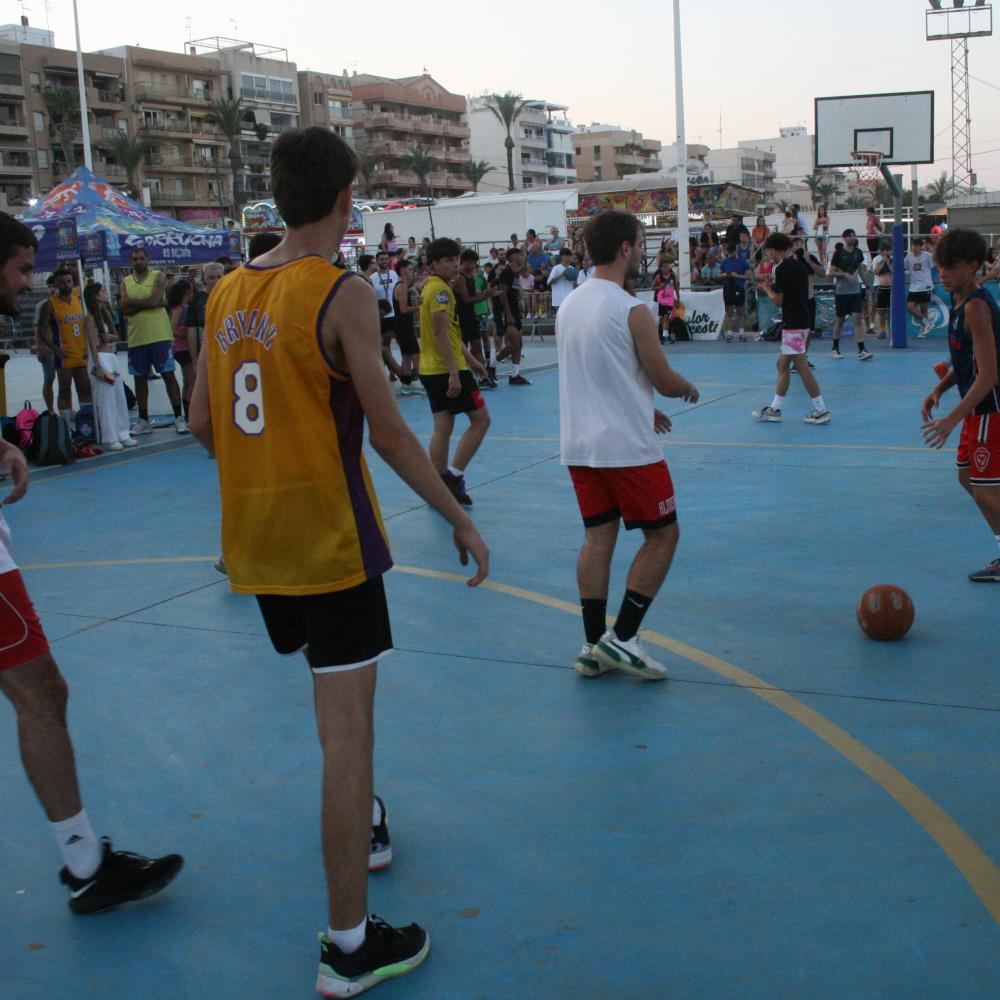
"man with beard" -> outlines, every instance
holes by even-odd
[[[594,677],[616,668],[645,680],[665,680],[667,670],[648,655],[637,636],[642,620],[667,575],[679,537],[673,484],[656,435],[671,430],[670,418],[654,408],[654,392],[696,403],[700,394],[693,384],[670,367],[659,343],[657,323],[648,306],[625,291],[625,280],[637,277],[643,254],[643,230],[634,215],[608,210],[590,219],[583,235],[596,268],[591,278],[564,301],[556,319],[560,390],[561,460],[569,469],[586,531],[577,570],[586,641],[573,666],[584,677]],[[627,530],[641,528],[644,540],[629,569],[624,597],[614,628],[606,630],[605,619],[611,562],[621,520]]]

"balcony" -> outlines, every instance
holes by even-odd
[[[145,82],[135,82],[134,87],[136,100],[148,100],[160,102],[205,104],[215,100],[221,93],[217,94],[213,89],[194,88],[187,85]]]
[[[117,90],[88,87],[86,89],[87,102],[89,107],[108,106],[119,108],[124,104],[124,92]]]
[[[366,130],[388,129],[412,133],[424,133],[440,136],[451,136],[468,139],[471,134],[467,126],[434,118],[433,116],[423,116],[405,115],[388,112],[368,112],[363,115],[362,124]]]
[[[0,137],[16,137],[29,138],[29,130],[25,122],[17,119],[8,119],[0,121]]]
[[[165,133],[176,135],[196,136],[206,141],[221,140],[225,138],[216,126],[195,121],[171,120],[166,119],[160,120],[152,119],[143,121],[139,127],[141,131],[151,133]]]
[[[0,175],[7,177],[27,177],[29,178],[34,176],[34,169],[30,162],[25,163],[16,161],[12,162],[3,156],[0,156]]]
[[[275,103],[294,106],[298,106],[298,97],[294,92],[288,93],[271,89],[240,87],[240,94],[242,98],[260,103]]]
[[[126,169],[120,165],[107,162],[94,162],[94,172],[99,176],[109,181],[122,182],[128,180],[128,175]]]
[[[168,192],[157,190],[151,190],[150,195],[152,205],[175,205],[181,203],[207,201],[209,196],[200,199],[196,191],[190,190]]]

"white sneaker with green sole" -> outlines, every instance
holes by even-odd
[[[596,658],[593,652],[593,645],[584,643],[573,665],[574,669],[583,677],[594,677],[599,676],[614,668]]]
[[[606,666],[624,671],[645,680],[665,680],[668,675],[665,667],[650,657],[637,636],[625,641],[619,639],[613,630],[608,630],[593,648],[593,655]]]

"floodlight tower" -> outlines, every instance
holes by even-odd
[[[987,37],[992,35],[992,6],[983,0],[951,0],[951,5],[947,6],[947,0],[929,0],[931,7],[925,14],[927,40],[951,40],[952,109],[952,177],[955,193],[969,193],[977,180],[972,170],[971,151],[971,129],[968,56],[968,39],[974,37]]]

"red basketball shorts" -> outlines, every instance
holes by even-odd
[[[29,597],[18,569],[0,575],[0,671],[13,668],[34,660],[48,651],[49,646],[36,612]]]
[[[970,484],[974,486],[1000,486],[1000,412],[991,414],[971,414],[964,419],[957,452],[956,463],[959,468],[968,468],[970,472]]]
[[[655,529],[675,523],[677,519],[674,489],[666,461],[661,461],[644,466],[615,468],[569,467],[584,525],[590,528],[622,518],[626,529]]]

